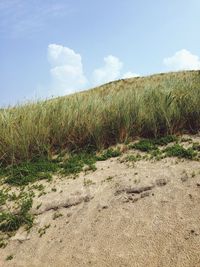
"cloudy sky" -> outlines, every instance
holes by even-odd
[[[68,94],[93,87],[116,79],[176,70],[200,69],[200,36],[199,32],[200,24],[200,0],[155,0],[151,1],[143,0],[138,1],[134,0],[42,0],[0,0],[0,106],[19,103],[27,100]]]

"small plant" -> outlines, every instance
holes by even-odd
[[[197,142],[193,143],[193,144],[192,148],[197,151],[200,151],[200,144]]]
[[[149,152],[158,148],[157,147],[150,139],[143,139],[138,142],[129,146],[129,148],[133,149],[132,148],[139,150],[143,152]]]
[[[12,260],[14,256],[12,255],[10,255],[6,257],[6,261],[8,261]]]
[[[178,140],[178,138],[176,136],[172,135],[166,135],[168,136],[152,139],[143,139],[138,142],[134,144],[129,145],[129,148],[133,148],[139,150],[143,152],[150,152],[156,150],[158,151],[158,146],[164,146],[172,142],[174,142]]]
[[[142,159],[142,156],[139,154],[135,155],[130,155],[126,156],[124,160],[127,162],[127,161],[130,162],[134,162],[138,161]]]
[[[5,232],[12,232],[18,230],[22,225],[26,225],[28,230],[29,229],[32,227],[33,223],[33,218],[29,211],[31,209],[32,205],[32,199],[30,198],[26,199],[24,199],[21,204],[20,209],[17,213],[7,212],[4,211],[0,213],[0,231]]]
[[[50,224],[46,225],[42,228],[41,227],[38,231],[39,235],[39,237],[42,237],[46,232],[46,231],[50,226]]]
[[[49,161],[45,159],[38,159],[35,161],[31,162],[27,162],[16,165],[10,166],[9,168],[5,169],[5,174],[7,177],[5,180],[5,182],[11,185],[19,186],[23,186],[36,181],[45,179],[50,180],[52,176],[51,177],[51,173],[55,172],[59,169],[56,163],[52,161]]]
[[[190,159],[194,159],[197,154],[198,153],[191,148],[186,149],[182,146],[178,144],[176,144],[170,147],[167,147],[164,151],[166,156],[170,157],[174,157]]]
[[[52,192],[56,192],[57,190],[54,186],[51,190]]]
[[[62,166],[63,170],[63,174],[67,175],[76,174],[82,171],[84,166],[86,165],[89,166],[90,169],[94,169],[95,168],[94,165],[96,161],[95,156],[94,154],[90,154],[86,153],[82,152],[84,153],[72,154],[71,154],[69,158],[64,162],[63,162]]]
[[[115,177],[113,176],[108,176],[106,179],[106,181],[110,181]]]
[[[45,189],[44,185],[40,184],[38,185],[34,185],[33,184],[32,189],[35,189],[39,191],[43,191]]]
[[[154,144],[160,146],[164,146],[168,144],[173,142],[177,142],[178,140],[177,136],[173,135],[168,135],[163,137],[152,139],[151,140]]]
[[[61,213],[55,212],[53,215],[53,220],[57,220],[56,219],[63,216],[63,214]]]
[[[0,248],[4,248],[8,245],[7,244],[5,241],[6,240],[0,239]]]
[[[121,153],[119,149],[114,149],[110,148],[106,150],[102,153],[102,154],[96,157],[98,161],[104,161],[108,159],[113,157],[117,157],[121,155]]]
[[[91,179],[84,179],[84,183],[83,181],[84,186],[89,186],[95,184]]]
[[[41,203],[37,205],[36,208],[37,210],[41,207],[42,203]]]
[[[5,204],[8,197],[7,192],[6,194],[5,190],[0,190],[0,206]]]

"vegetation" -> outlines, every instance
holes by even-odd
[[[51,179],[51,173],[55,172],[59,169],[56,163],[50,160],[45,159],[41,158],[43,159],[38,159],[34,161],[30,162],[25,162],[18,164],[12,165],[6,168],[2,168],[1,171],[1,175],[7,177],[5,180],[6,183],[12,185],[20,186],[22,185],[26,185],[31,182],[34,182],[38,180],[49,179],[47,180]]]
[[[145,152],[149,152],[154,150],[158,150],[158,146],[163,146],[168,144],[172,142],[178,141],[178,138],[176,136],[172,135],[167,135],[167,136],[159,138],[149,139],[143,139],[136,143],[128,146],[130,147],[128,148],[132,148]]]
[[[6,260],[9,261],[13,259],[13,255],[10,255],[6,257]]]
[[[0,231],[5,232],[12,232],[17,230],[21,227],[19,226],[25,225],[28,227],[26,228],[31,228],[33,223],[33,218],[29,211],[32,206],[32,198],[27,198],[23,199],[20,207],[18,212],[14,213],[9,211],[4,212],[4,211],[0,213]]]
[[[90,148],[98,150],[120,142],[139,136],[148,138],[176,134],[186,131],[193,133],[199,131],[200,121],[200,75],[198,71],[173,73],[156,75],[148,77],[123,80],[107,84],[96,89],[69,96],[36,103],[29,103],[22,106],[12,107],[0,110],[0,162],[3,167],[10,165],[15,165],[24,162],[29,162],[36,158],[46,157],[50,159],[52,155],[64,150],[71,151],[78,151]],[[7,181],[13,183],[12,177]],[[71,167],[67,164],[67,172]],[[31,177],[25,177],[26,182]]]
[[[114,157],[118,157],[122,154],[120,149],[111,147],[118,143],[129,144],[127,148],[139,150],[136,154],[129,154],[122,161],[134,163],[139,160],[152,158],[159,159],[166,157],[176,157],[190,159],[198,159],[200,152],[200,145],[187,139],[178,140],[177,136],[184,132],[196,133],[200,128],[200,71],[172,73],[147,77],[116,81],[86,92],[36,103],[29,103],[19,106],[0,109],[0,181],[5,187],[0,190],[0,206],[3,210],[0,214],[0,234],[14,233],[19,227],[26,225],[29,229],[33,223],[33,218],[30,212],[34,195],[33,190],[38,190],[38,197],[44,194],[44,185],[31,183],[43,180],[51,180],[53,173],[76,176],[80,171],[96,171],[95,163]],[[43,236],[50,224],[39,230],[39,235]],[[93,181],[89,179],[84,179],[84,186],[92,185]],[[192,145],[188,148],[184,148],[179,142],[188,142]],[[0,237],[0,247],[5,247],[6,241]],[[139,135],[140,141],[131,143]],[[18,187],[9,193],[11,186]],[[23,192],[24,188],[29,189],[29,194]],[[105,181],[111,181],[114,177],[108,177]],[[54,219],[58,218],[61,214],[55,214]],[[51,191],[57,191],[54,186]],[[146,152],[144,156],[140,151]],[[40,203],[36,208],[40,209]]]
[[[193,159],[197,156],[197,152],[195,151],[194,150],[192,147],[187,149],[182,146],[178,144],[176,144],[170,147],[167,147],[164,151],[166,154],[166,156],[171,157],[176,157],[189,159]]]
[[[108,159],[113,157],[117,157],[121,155],[121,153],[119,149],[114,149],[110,148],[110,149],[105,150],[102,154],[96,157],[96,159],[100,161],[104,161]]]

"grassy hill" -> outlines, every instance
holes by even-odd
[[[199,216],[200,204],[200,134],[200,72],[190,71],[155,75],[116,81],[84,92],[36,103],[29,103],[25,105],[1,109],[0,116],[0,266],[21,267],[106,266],[199,266],[200,220]]]
[[[138,136],[149,137],[156,137],[171,134],[177,134],[185,132],[195,133],[199,130],[200,124],[200,71],[189,71],[154,75],[147,77],[141,77],[128,79],[124,79],[106,84],[97,88],[67,96],[36,103],[28,103],[21,106],[11,107],[0,111],[0,161],[2,165],[13,164],[45,156],[51,156],[55,153],[63,151],[75,151],[89,148],[98,150],[120,142],[125,142]]]

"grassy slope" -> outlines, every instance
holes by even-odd
[[[198,131],[200,127],[200,75],[199,71],[190,71],[155,75],[147,77],[142,77],[116,81],[91,90],[65,97],[57,98],[52,100],[29,104],[8,109],[0,110],[0,162],[3,164],[17,163],[45,155],[52,155],[52,153],[64,150],[82,149],[88,147],[99,149],[116,143],[125,141],[136,136],[143,136],[148,137],[169,134],[178,134],[185,131],[193,133]]]

